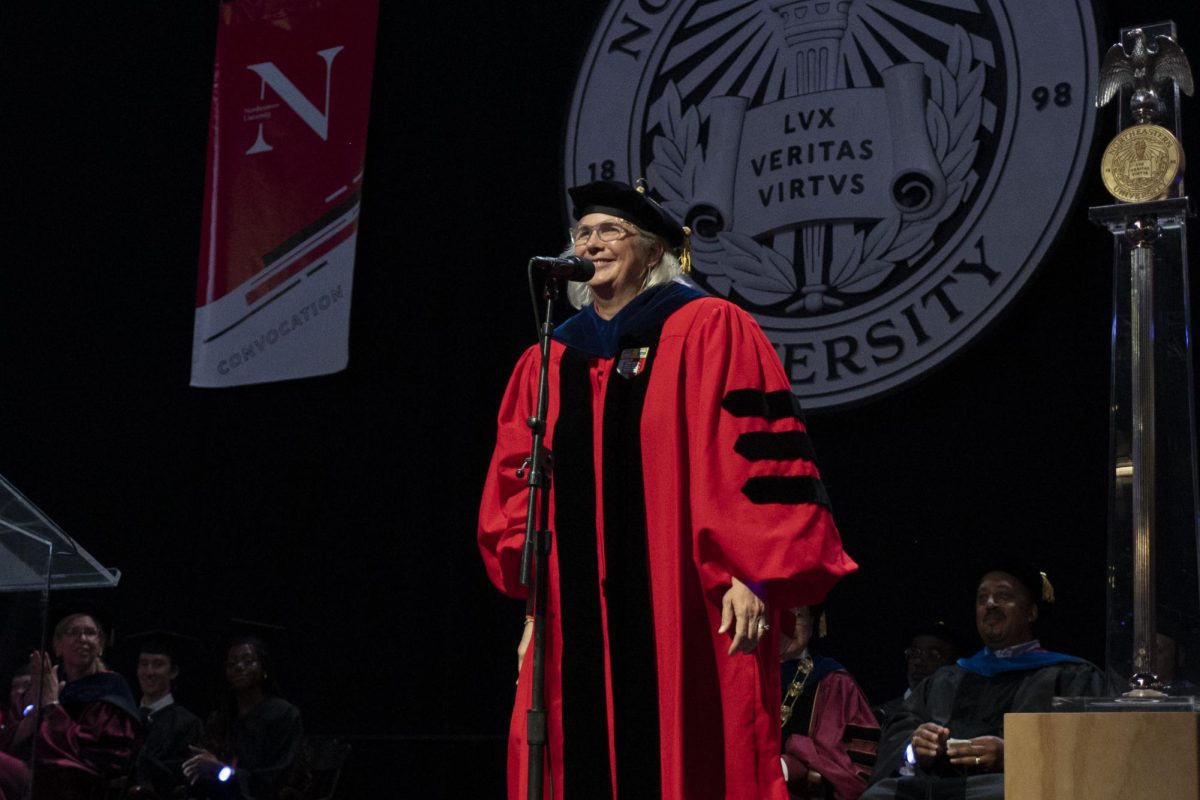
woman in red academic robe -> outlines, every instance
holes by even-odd
[[[678,278],[686,257],[686,231],[662,207],[628,184],[601,181],[570,189],[578,224],[572,230],[574,253],[595,263],[595,277],[568,290],[580,313],[556,330],[551,350],[546,443],[554,454],[550,522],[554,540],[543,578],[548,581],[546,701],[548,711],[547,796],[570,800],[586,797],[738,798],[782,800],[787,797],[779,764],[778,653],[767,610],[819,602],[838,579],[856,567],[842,549],[795,397],[774,351],[750,315]],[[496,445],[480,508],[479,543],[490,578],[506,595],[525,596],[518,575],[526,512],[527,480],[517,475],[531,443],[526,421],[534,412],[540,354],[534,346],[519,361],[500,407]],[[526,796],[525,710],[530,704],[530,669],[520,675],[510,737],[509,797]]]

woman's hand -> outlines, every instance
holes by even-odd
[[[723,596],[721,624],[717,633],[731,632],[732,641],[727,654],[732,655],[738,652],[752,652],[757,646],[760,638],[769,627],[766,621],[766,605],[747,585],[736,578],[732,578],[732,586]]]
[[[59,680],[49,654],[39,651],[33,651],[30,656],[28,667],[32,678],[32,683],[27,699],[31,702],[37,702],[42,708],[59,702],[60,689],[66,684]]]
[[[1002,738],[994,736],[982,736],[961,742],[956,742],[949,745],[947,751],[950,758],[950,763],[961,766],[976,767],[988,771],[1003,771],[1003,761],[1004,743]]]
[[[194,784],[202,778],[215,778],[224,765],[218,758],[206,749],[194,746],[189,746],[189,750],[194,754],[182,764],[183,774],[190,784]]]
[[[518,669],[518,677],[521,671],[526,652],[530,644],[532,637],[535,623],[532,617],[526,616],[523,632],[517,649]]]

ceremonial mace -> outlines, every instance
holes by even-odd
[[[1089,218],[1109,229],[1114,243],[1114,301],[1110,419],[1109,594],[1108,653],[1110,668],[1129,677],[1129,697],[1159,697],[1163,688],[1154,666],[1159,598],[1156,581],[1158,563],[1169,564],[1170,603],[1194,612],[1200,604],[1198,589],[1196,475],[1187,281],[1186,220],[1191,211],[1183,185],[1184,153],[1180,143],[1179,93],[1193,95],[1193,80],[1187,58],[1175,39],[1173,22],[1122,30],[1122,41],[1109,49],[1101,66],[1096,105],[1101,108],[1115,97],[1128,98],[1129,119],[1119,103],[1118,133],[1105,150],[1101,163],[1103,183],[1118,204],[1091,208]],[[1164,541],[1176,552],[1186,542],[1186,579],[1180,579],[1173,551],[1169,562],[1155,552]],[[1178,603],[1178,587],[1187,583],[1186,601]]]

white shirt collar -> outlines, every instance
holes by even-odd
[[[1040,641],[1036,639],[1010,647],[992,651],[994,655],[1000,658],[1010,658],[1041,649]]]
[[[150,705],[141,704],[141,708],[145,709],[151,714],[157,713],[168,706],[174,704],[173,694],[169,691],[168,693]]]

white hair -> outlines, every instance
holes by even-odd
[[[633,226],[637,232],[637,243],[642,252],[647,253],[656,245],[661,247],[661,255],[658,261],[648,269],[640,291],[644,291],[650,287],[669,282],[683,273],[679,259],[663,239]],[[567,285],[567,297],[573,307],[579,309],[594,302],[595,297],[593,291],[587,283],[572,281]],[[562,255],[575,255],[574,242],[567,245]]]

